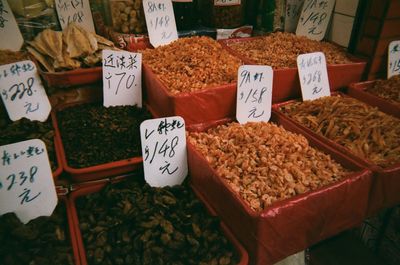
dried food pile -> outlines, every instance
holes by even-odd
[[[150,187],[141,180],[131,179],[107,187],[100,192],[76,199],[80,226],[83,237],[88,264],[117,265],[129,264],[154,265],[172,264],[181,265],[229,265],[238,263],[238,258],[231,244],[224,236],[219,228],[219,220],[207,214],[206,210],[190,189],[187,184],[172,187],[158,188]]]
[[[324,136],[348,148],[354,153],[359,156],[365,158],[382,167],[386,167],[394,164],[400,162],[400,120],[390,115],[385,114],[377,109],[355,99],[350,97],[333,96],[316,99],[312,101],[298,102],[283,106],[279,109],[291,118],[319,134]]]
[[[109,1],[110,5],[111,13],[113,28],[116,32],[129,33],[142,33],[146,31],[146,27],[145,16],[144,14],[142,0],[129,0],[117,1],[113,0]]]
[[[221,46],[218,42],[208,37],[192,37],[188,38],[181,38],[168,45],[158,47],[155,49],[147,49],[143,51],[143,62],[150,67],[153,71],[163,82],[171,93],[176,94],[183,92],[191,92],[207,88],[213,86],[228,84],[236,82],[237,76],[237,71],[240,64],[240,60],[231,55],[225,50]]]
[[[399,104],[400,106],[400,75],[396,75],[389,78],[391,79],[385,80],[380,80],[376,81],[374,85],[366,89],[366,91],[373,94],[388,100],[392,102],[392,103]]]
[[[330,43],[311,40],[304,36],[296,36],[295,34],[289,33],[276,32],[264,37],[246,41],[230,42],[228,46],[239,54],[254,61],[258,64],[268,65],[276,69],[289,68],[297,67],[296,59],[298,55],[306,53],[319,52],[323,52],[325,55],[327,64],[343,64],[351,62],[344,50]]]
[[[263,210],[274,202],[300,194],[340,180],[347,172],[341,165],[337,163],[327,155],[309,146],[307,139],[300,135],[287,131],[283,128],[271,123],[254,123],[250,122],[243,125],[232,123],[216,127],[200,133],[189,133],[188,140],[201,152],[216,171],[219,176],[223,177],[236,192],[256,211]]]
[[[25,60],[29,60],[28,55],[26,52],[22,51],[14,52],[16,51],[4,50],[0,50],[0,65],[3,65],[11,63]]]

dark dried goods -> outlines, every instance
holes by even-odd
[[[385,80],[377,80],[375,84],[367,89],[366,91],[373,94],[388,100],[395,104],[396,104],[400,105],[400,75],[396,75],[389,78],[391,79]]]
[[[17,51],[17,52],[9,50],[0,50],[0,65],[3,65],[12,63],[29,59],[27,53],[22,51]]]

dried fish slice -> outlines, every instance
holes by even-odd
[[[75,24],[71,23],[63,32],[63,41],[67,48],[66,50],[71,58],[75,58],[84,57],[94,53],[97,49],[97,47],[92,47],[93,44],[89,38],[89,33],[84,30]]]
[[[50,62],[49,61],[49,60],[45,58],[46,57],[32,47],[28,46],[27,49],[30,54],[40,63],[42,64],[45,69],[49,72],[55,72],[55,70],[52,64],[54,63]]]
[[[59,61],[63,60],[62,51],[63,44],[62,37],[62,32],[55,31],[48,29],[46,29],[40,33],[40,38],[44,44],[44,48],[46,48],[46,51],[48,55],[54,59],[54,60]]]

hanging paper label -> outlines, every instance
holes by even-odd
[[[126,51],[122,51],[102,50],[103,66],[103,91],[104,101],[103,105],[106,107],[113,106],[136,105],[142,108],[142,76],[141,78],[142,70],[141,71],[142,63],[142,54],[138,53],[133,53]]]
[[[287,0],[286,2],[286,6],[285,27],[285,32],[295,32],[298,23],[304,0]]]
[[[305,0],[303,6],[299,21],[298,22],[296,31],[296,35],[306,36],[311,39],[316,40],[322,40],[324,37],[334,8],[335,0]]]
[[[14,51],[19,51],[24,43],[23,37],[20,31],[15,18],[8,4],[7,0],[0,0],[0,38],[4,41],[0,41],[0,49],[6,49]]]
[[[171,43],[173,41],[178,39],[176,24],[173,10],[173,6],[171,0],[143,0],[143,5],[145,16],[150,42],[154,47]]]
[[[388,65],[387,78],[389,79],[391,77],[395,75],[399,75],[400,73],[400,40],[395,40],[397,41],[393,41],[389,44],[388,53]]]
[[[90,32],[95,32],[94,24],[89,2],[88,0],[56,0],[56,8],[58,16],[62,29],[65,29],[69,24],[73,22],[79,24],[81,27]]]
[[[53,212],[57,204],[57,196],[49,161],[46,148],[44,142],[38,139],[34,139],[7,145],[0,146],[0,154],[1,158],[0,167],[0,215],[10,212],[15,212],[19,219],[25,224],[36,217],[43,216],[50,216]]]
[[[214,6],[230,6],[239,5],[241,4],[241,0],[214,0]]]
[[[272,95],[273,71],[270,66],[248,65],[241,65],[238,70],[237,98],[236,111],[236,117],[239,123],[243,124],[250,121],[258,122],[259,121],[269,121],[271,114]]]
[[[46,121],[51,111],[51,106],[34,63],[29,60],[18,62],[0,66],[0,81],[1,85],[0,89],[1,97],[11,120],[15,121],[25,117],[31,120]]]
[[[313,100],[325,96],[330,96],[330,89],[325,56],[322,52],[317,52],[313,53],[303,54],[297,57],[297,64],[299,75],[301,87],[302,96],[303,100]]]
[[[171,186],[181,184],[187,175],[188,174],[187,157],[186,143],[185,124],[183,118],[178,116],[171,117],[146,120],[140,126],[142,152],[145,178],[146,182],[151,186],[158,187]]]

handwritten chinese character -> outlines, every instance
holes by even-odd
[[[264,113],[264,111],[263,111],[258,115],[256,114],[257,110],[256,106],[255,108],[254,106],[249,112],[248,118],[254,117],[252,118],[257,118],[261,117]]]
[[[6,14],[8,14],[8,11],[4,9],[3,3],[4,2],[0,1],[0,27],[3,28],[5,27],[5,22],[9,21],[5,19],[4,16]]]
[[[11,155],[5,150],[3,150],[2,163],[3,166],[8,165],[10,165]]]
[[[118,68],[122,69],[125,68],[125,56],[121,55],[123,56],[117,56],[117,63],[116,61],[117,65],[117,69]]]
[[[33,197],[31,198],[29,197],[30,195],[31,190],[30,189],[24,188],[24,191],[17,197],[21,198],[22,196],[22,199],[20,203],[22,206],[24,203],[28,203],[32,201],[38,197],[41,193],[42,192],[40,192]]]
[[[114,58],[113,54],[111,54],[105,58],[104,59],[104,64],[102,64],[106,67],[110,67],[115,68],[115,65]]]
[[[132,70],[133,68],[137,69],[137,64],[136,66],[137,61],[136,59],[137,55],[134,56],[130,55],[129,54],[127,69]]]
[[[160,167],[159,169],[162,173],[163,175],[166,171],[167,173],[167,174],[171,175],[175,173],[178,169],[178,168],[177,166],[174,170],[170,171],[169,167],[172,165],[169,162],[165,161],[165,165]]]

